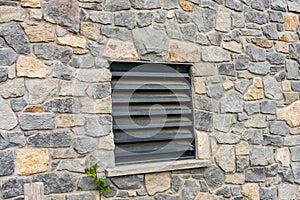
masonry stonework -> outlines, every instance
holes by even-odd
[[[191,70],[192,75],[195,134],[198,160],[210,161],[211,165],[200,168],[153,173],[146,173],[108,178],[113,187],[112,193],[104,193],[103,199],[168,200],[217,200],[221,199],[240,200],[300,199],[300,23],[300,2],[293,0],[87,0],[0,0],[0,199],[20,200],[24,198],[24,183],[44,182],[46,200],[95,200],[100,199],[91,180],[84,173],[84,169],[97,162],[100,166],[99,174],[104,175],[105,169],[114,167],[114,143],[112,129],[112,111],[110,60],[165,62],[186,62],[194,64]]]

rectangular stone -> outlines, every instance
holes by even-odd
[[[288,136],[285,138],[284,139],[284,145],[287,146],[293,146],[300,145],[300,135],[296,135],[294,136]]]
[[[1,12],[0,18],[0,22],[18,21],[23,21],[27,19],[28,19],[29,15],[27,10],[13,7],[5,6],[1,6],[0,9],[0,14]]]
[[[46,113],[23,113],[19,115],[19,121],[21,129],[26,130],[37,130],[54,129],[55,127],[55,116],[54,114]]]

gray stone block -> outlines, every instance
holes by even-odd
[[[217,99],[221,98],[222,97],[224,92],[224,88],[223,88],[222,84],[215,84],[207,86],[207,95],[212,98]]]
[[[287,60],[286,63],[287,75],[287,79],[298,80],[300,80],[300,65],[295,61],[291,60]]]
[[[142,187],[142,183],[144,179],[144,176],[142,175],[130,175],[132,176],[115,177],[110,180],[120,189],[138,189]]]
[[[262,130],[258,129],[250,129],[246,131],[242,134],[242,138],[245,140],[249,142],[249,144],[261,144],[262,140],[263,140],[263,136],[261,135],[263,135]]]
[[[29,146],[38,147],[69,147],[71,144],[71,132],[68,130],[55,130],[57,131],[47,132],[38,133],[34,135],[33,135],[28,138],[28,142]]]
[[[251,61],[256,62],[265,61],[266,59],[266,53],[264,49],[257,47],[251,44],[250,44],[246,46],[246,53],[249,57]]]
[[[106,0],[105,2],[105,6],[104,6],[106,11],[117,11],[130,9],[131,5],[129,1],[130,0],[117,0],[119,1],[111,0]]]
[[[276,112],[276,102],[272,101],[265,101],[261,102],[261,112],[264,114],[275,114]]]
[[[0,83],[3,82],[5,82],[8,78],[8,69],[5,67],[0,67]]]
[[[62,63],[61,62],[57,62],[52,65],[52,76],[55,78],[57,78],[65,80],[71,80],[72,76],[72,70],[68,67]]]
[[[51,100],[46,102],[44,105],[44,110],[46,111],[62,113],[79,113],[80,111],[80,103],[78,99],[76,98],[71,98],[67,97],[69,98],[65,98],[53,99]]]
[[[291,155],[291,160],[294,161],[300,161],[300,147],[296,146],[294,147],[290,147]]]
[[[291,81],[291,86],[293,91],[300,92],[300,81],[293,81],[292,83]]]
[[[77,68],[92,68],[94,65],[94,58],[90,55],[85,55],[81,56],[73,56],[73,57],[70,63],[70,66]]]
[[[0,149],[4,149],[12,147],[21,147],[25,146],[26,141],[25,140],[24,134],[20,132],[0,132]]]
[[[14,197],[25,194],[24,193],[24,184],[31,182],[29,181],[31,180],[27,177],[11,177],[13,178],[8,178],[3,180],[2,183],[1,187],[2,195],[3,199],[5,199]]]
[[[250,153],[250,162],[251,166],[265,166],[274,162],[274,160],[273,149],[268,147],[252,147]]]
[[[213,188],[214,189],[219,187],[223,184],[225,180],[224,176],[222,172],[219,168],[214,165],[211,166],[205,169],[204,173],[204,177],[209,187]]]
[[[132,7],[138,9],[150,9],[161,8],[162,4],[162,1],[160,0],[150,0],[152,1],[144,0],[130,0]]]
[[[74,139],[74,143],[73,144],[74,148],[77,152],[81,154],[85,154],[94,151],[96,149],[98,144],[97,139],[93,138],[85,137],[78,137]]]
[[[239,172],[244,172],[244,171],[249,165],[249,157],[247,156],[237,156],[236,159],[236,171]]]
[[[277,65],[281,65],[285,64],[285,62],[286,56],[284,54],[278,53],[269,53],[266,58],[269,63],[272,64]]]
[[[13,64],[13,62],[14,64],[17,58],[17,54],[14,51],[13,49],[9,48],[0,48],[0,65],[4,66],[8,66]]]
[[[285,136],[288,134],[289,134],[289,128],[287,124],[285,123],[287,122],[281,121],[273,121],[269,123],[269,129],[271,134],[273,134]]]
[[[269,0],[253,0],[251,4],[251,7],[258,10],[263,11],[264,11],[269,8],[270,2]]]
[[[242,95],[235,91],[229,91],[221,100],[221,113],[227,113],[225,112],[233,113],[242,112],[243,110],[243,99]]]
[[[67,64],[71,58],[71,57],[73,54],[73,50],[69,47],[60,46],[49,44],[35,44],[34,46],[33,44],[33,49],[34,53],[37,57],[38,58],[48,60],[58,60],[65,64]]]
[[[226,0],[225,2],[225,6],[236,11],[242,11],[243,9],[243,5],[240,1],[234,0]]]
[[[220,66],[219,64],[218,70],[220,75],[222,75],[235,76],[235,68],[233,64],[221,64]]]
[[[47,113],[23,113],[19,115],[19,121],[21,129],[26,130],[36,130],[40,129],[43,130],[47,129],[51,129],[55,128],[55,117],[53,114]]]
[[[266,147],[267,145],[281,147],[283,146],[283,138],[279,136],[274,136],[264,135],[263,138],[263,143]]]
[[[128,28],[130,30],[131,30],[136,26],[136,22],[135,13],[131,11],[123,11],[121,12],[117,12],[114,17],[114,22],[116,26],[120,26]]]
[[[284,22],[284,18],[283,13],[279,12],[269,11],[269,16],[270,22],[275,22],[282,23]]]
[[[151,25],[152,23],[152,19],[153,15],[152,12],[146,12],[142,11],[144,12],[138,12],[137,15],[137,26],[141,28],[141,27],[145,27]]]
[[[250,23],[265,24],[267,23],[267,15],[263,12],[256,11],[250,8],[246,8],[245,15],[246,19],[246,23]]]
[[[0,176],[6,176],[11,175],[13,174],[15,169],[14,158],[13,151],[11,150],[6,150],[4,151],[0,151],[0,167],[1,165],[0,172]],[[2,143],[1,139],[0,141],[0,145]],[[0,136],[2,137],[1,134]]]
[[[195,116],[195,127],[197,130],[210,132],[213,131],[213,114],[209,112],[197,111],[196,109]]]
[[[273,10],[286,11],[286,9],[287,5],[285,0],[272,0],[271,5],[271,7]]]
[[[193,20],[197,26],[199,31],[202,32],[208,32],[214,29],[216,12],[217,11],[205,8],[196,7],[193,9],[192,16]]]
[[[259,195],[260,195],[260,199],[263,200],[276,200],[277,198],[277,188],[275,187],[271,187],[273,188],[260,188]]]
[[[87,192],[83,193],[77,194],[70,194],[66,195],[65,199],[68,200],[96,200],[96,198],[93,193]]]
[[[200,190],[200,188],[196,182],[191,180],[186,180],[186,182],[184,184],[183,189],[180,196],[180,199],[195,199],[195,198],[199,192]]]
[[[260,112],[260,107],[258,102],[245,102],[244,107],[246,108],[244,108],[246,113],[249,115],[255,114]]]

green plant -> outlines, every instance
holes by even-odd
[[[111,193],[112,186],[109,184],[107,184],[107,179],[103,177],[98,177],[97,172],[97,170],[99,167],[97,163],[90,168],[85,169],[85,174],[86,172],[87,176],[95,178],[94,179],[94,184],[97,185],[97,190],[99,191],[100,199],[101,200],[101,197],[104,192]]]

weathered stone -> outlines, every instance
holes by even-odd
[[[299,126],[300,124],[300,115],[298,111],[300,106],[300,101],[297,101],[288,106],[283,108],[278,108],[276,111],[276,115],[278,120],[285,120],[288,124],[289,126],[294,127]]]
[[[40,147],[69,147],[71,143],[71,133],[70,131],[66,129],[61,129],[63,130],[58,130],[51,132],[46,132],[38,133],[28,138],[28,142],[29,146]],[[30,114],[25,114],[28,115]]]
[[[265,182],[266,178],[264,173],[264,169],[262,168],[249,168],[251,169],[247,169],[245,173],[246,179],[244,179],[248,182]]]
[[[241,193],[249,199],[254,200],[259,200],[259,186],[255,183],[247,183],[242,186],[242,190]]]
[[[9,22],[11,23],[7,23],[0,26],[0,36],[3,36],[6,41],[17,53],[24,54],[30,54],[30,48],[28,39],[24,31],[20,25],[18,23],[14,22]]]
[[[267,39],[263,38],[255,38],[251,40],[253,41],[252,42],[256,45],[260,47],[267,48],[271,48],[273,46],[273,42]]]
[[[300,43],[293,43],[289,45],[289,53],[291,58],[296,60],[299,61],[300,59]]]
[[[119,12],[115,14],[114,19],[115,24],[116,26],[120,26],[128,28],[130,30],[134,28],[136,24],[135,13],[131,11],[122,11],[124,12]]]
[[[92,56],[88,55],[84,55],[82,56],[74,56],[71,61],[70,65],[73,67],[78,68],[90,68],[94,66],[94,58]]]
[[[180,198],[181,199],[195,199],[195,198],[199,192],[200,189],[196,182],[191,180],[187,180],[184,185],[183,188]]]
[[[28,91],[28,103],[33,104],[38,104],[42,103],[48,98],[49,98],[55,93],[58,86],[58,80],[54,79],[39,80],[37,79],[29,79],[25,81],[25,85]]]
[[[93,151],[90,156],[90,162],[91,164],[96,163],[100,164],[98,165],[100,166],[98,171],[103,171],[107,168],[116,166],[115,165],[115,161],[114,152],[112,151],[107,151],[99,150],[101,151],[95,150],[97,151]],[[127,188],[130,189],[134,189],[132,188]]]
[[[215,85],[211,85],[207,86],[207,92],[208,96],[212,98],[217,99],[221,98],[224,92],[224,88],[223,88],[222,84],[213,84]]]
[[[236,171],[239,172],[244,172],[244,171],[249,165],[249,157],[247,156],[237,156],[236,159]]]
[[[59,95],[64,96],[75,96],[79,97],[86,96],[85,90],[87,89],[88,85],[88,83],[82,82],[75,79],[76,80],[68,81],[61,81],[59,93]]]
[[[279,136],[274,136],[264,135],[263,138],[263,143],[264,145],[268,145],[280,147],[283,145],[283,138]]]
[[[133,30],[133,36],[135,45],[137,48],[139,55],[140,58],[145,60],[160,61],[164,60],[167,53],[168,43],[167,36],[164,32],[150,28],[144,28],[140,29],[137,29]],[[157,40],[152,40],[153,36]]]
[[[214,165],[211,166],[205,169],[204,173],[204,177],[209,187],[213,188],[214,189],[219,187],[223,184],[225,180],[224,176],[222,172],[219,168]]]
[[[0,111],[0,118],[1,122],[0,125],[0,129],[5,130],[10,130],[14,128],[17,124],[17,118],[14,113],[11,109],[9,102],[4,100],[1,97],[0,99],[0,106],[1,104]]]
[[[250,129],[246,131],[245,131],[242,136],[243,139],[247,141],[248,141],[249,144],[261,144],[261,143],[263,139],[262,134],[262,130],[258,129]]]
[[[72,47],[85,48],[86,46],[86,40],[83,38],[79,37],[69,34],[68,34],[63,37],[58,37],[57,40],[58,44],[66,45]]]
[[[300,78],[300,65],[295,61],[291,60],[287,60],[286,63],[287,73],[287,77],[288,79],[299,80]]]
[[[243,14],[239,13],[232,13],[231,20],[232,28],[241,28],[245,27],[245,19]]]
[[[83,177],[80,177],[79,179],[78,186],[78,190],[84,191],[91,190],[95,190],[97,189],[97,185],[94,184],[94,179],[92,177],[88,177],[87,176]]]
[[[216,30],[223,32],[229,32],[231,27],[231,14],[230,10],[225,7],[221,6],[219,6],[217,11],[216,14]]]
[[[157,194],[154,196],[155,200],[178,200],[178,197],[172,196],[165,194]],[[142,197],[144,198],[140,198],[140,200],[151,200],[147,198],[149,197]]]
[[[186,0],[180,0],[179,3],[179,4],[184,11],[191,12],[195,6],[196,5]]]
[[[245,180],[245,176],[243,174],[239,173],[234,173],[236,174],[226,174],[225,177],[225,183],[234,184],[244,184]]]
[[[244,141],[241,141],[240,143],[236,145],[236,150],[235,148],[236,155],[249,155],[250,149],[250,147],[248,143]]]
[[[169,20],[167,21],[165,26],[167,35],[170,37],[168,38],[175,39],[181,39],[181,36],[179,28],[177,23],[175,19],[171,19],[173,20]]]
[[[130,0],[132,7],[138,9],[151,9],[160,8],[161,6],[161,1],[159,0],[154,0],[150,1],[144,0]]]
[[[297,191],[297,186],[292,184],[284,183],[280,183],[282,184],[278,185],[278,199],[293,199]]]
[[[262,11],[263,11],[269,8],[270,1],[268,0],[256,0],[252,1],[252,5],[251,3],[252,8]]]
[[[145,186],[148,193],[151,196],[157,193],[163,192],[169,189],[171,185],[171,174],[168,172],[161,172],[163,173],[147,174],[145,176]]]
[[[249,115],[250,115],[254,114],[259,113],[260,109],[259,104],[258,102],[245,102],[245,107],[244,105],[245,109],[244,107],[246,113]]]
[[[291,164],[292,170],[295,178],[295,182],[299,184],[300,180],[300,163],[294,162],[292,163]]]
[[[209,200],[207,199],[212,200],[217,200],[220,198],[216,195],[208,193],[200,192],[196,197],[195,199],[200,200]]]
[[[279,40],[281,41],[290,42],[296,42],[298,41],[298,37],[295,33],[289,32],[282,32],[281,34],[280,32],[280,36]],[[288,44],[283,45],[285,46],[282,45],[281,50],[282,48],[283,53],[288,53],[289,49],[288,51]]]
[[[86,94],[94,99],[101,99],[106,97],[110,95],[111,93],[111,85],[108,83],[105,83],[101,84],[94,84],[89,86],[86,90]]]
[[[285,122],[281,121],[274,121],[269,123],[269,129],[271,134],[281,135],[284,136],[288,134],[289,134],[289,128]]]
[[[254,46],[255,45],[250,44],[246,46],[246,53],[250,58],[250,60],[254,62],[265,61],[266,57],[266,53],[265,50]]]
[[[137,26],[141,28],[141,27],[145,27],[151,25],[152,23],[152,19],[153,15],[152,12],[146,12],[142,11],[144,12],[138,12],[137,15]]]
[[[266,57],[270,64],[280,65],[285,64],[285,62],[286,56],[282,54],[278,53],[271,53],[266,56],[268,57]]]
[[[197,130],[211,132],[213,129],[213,114],[208,112],[198,111],[196,111],[195,114],[195,126]]]
[[[16,152],[16,164],[18,168],[18,174],[22,175],[26,175],[26,176],[37,173],[45,172],[48,170],[49,162],[50,162],[49,157],[48,150],[44,149],[17,149]]]
[[[75,77],[79,80],[85,82],[107,82],[111,80],[111,74],[109,70],[107,69],[102,68],[100,69],[79,69],[75,71]]]
[[[276,25],[274,24],[268,24],[270,25],[265,25],[263,28],[263,33],[268,39],[273,40],[277,40],[279,36],[278,35],[277,28],[276,30]]]
[[[171,190],[175,192],[178,192],[181,187],[183,183],[182,179],[180,178],[178,177],[180,176],[172,176],[171,183]]]
[[[299,19],[298,15],[290,13],[286,13],[284,16],[284,22],[285,30],[290,31],[295,31],[297,28],[299,23]]]
[[[292,82],[291,83],[291,89],[296,92],[300,92],[300,82],[296,81],[298,82],[294,81]]]
[[[267,15],[265,13],[256,11],[252,9],[248,8],[246,8],[245,16],[246,18],[246,22],[249,23],[265,24],[267,21]]]
[[[103,58],[111,59],[116,60],[138,60],[138,54],[133,43],[128,41],[123,41],[115,39],[109,39],[109,40],[105,49],[103,53]]]
[[[198,47],[194,44],[190,43],[182,42],[175,40],[171,40],[169,43],[169,48],[167,56],[167,61],[172,62],[199,62],[200,60],[200,51]]]
[[[49,25],[42,24],[38,23],[34,23],[32,24],[22,24],[23,27],[29,39],[29,41],[34,43],[37,42],[50,42],[54,41],[55,35],[54,35],[52,27]]]
[[[250,101],[255,100],[262,99],[264,97],[263,84],[262,79],[258,77],[254,77],[253,79],[253,83],[252,84],[247,91],[244,96],[244,100]]]
[[[243,4],[241,2],[234,0],[226,0],[225,5],[227,7],[232,9],[236,11],[242,11],[243,9]]]
[[[0,86],[0,95],[4,98],[13,98],[23,96],[25,92],[24,81],[24,79],[20,78],[19,79],[15,79],[7,81],[1,85]]]
[[[195,135],[197,142],[197,158],[200,159],[208,160],[211,159],[210,146],[209,137],[205,132],[195,131]]]
[[[80,104],[78,99],[72,98],[61,98],[57,99],[53,99],[49,101],[47,101],[44,105],[45,112],[46,111],[62,113],[79,113],[80,111]]]
[[[206,87],[205,80],[204,78],[196,77],[193,80],[193,84],[195,93],[198,94],[206,94]]]
[[[4,149],[12,147],[23,147],[25,144],[25,138],[23,133],[17,132],[0,132],[0,149]]]
[[[249,65],[249,69],[248,69],[251,73],[261,75],[265,75],[269,73],[270,71],[270,65],[267,63],[250,63]]]
[[[29,15],[27,10],[14,7],[10,6],[1,6],[0,9],[1,16],[0,18],[0,22],[20,21],[23,21],[29,18]]]
[[[208,32],[214,28],[215,24],[215,20],[216,12],[213,10],[205,8],[195,7],[193,10],[192,16],[193,20],[197,26],[199,31],[202,32]]]
[[[67,172],[55,172],[51,173],[34,175],[31,180],[34,182],[43,182],[44,184],[44,190],[45,194],[58,193],[66,193],[74,191],[77,178],[75,175]]]
[[[263,78],[264,86],[264,88],[265,96],[269,98],[270,99],[280,100],[283,99],[282,91],[280,83],[276,81],[276,79],[270,76]]]
[[[221,145],[216,153],[215,158],[217,163],[226,173],[228,172],[232,172],[234,171],[236,166],[235,165],[235,158],[234,147],[229,145]]]
[[[232,125],[235,121],[235,116],[231,114],[226,115],[220,114],[215,114],[213,117],[213,121],[217,123],[214,123],[214,128],[219,131],[227,133],[230,129]]]
[[[108,13],[100,11],[93,11],[89,13],[89,17],[93,23],[94,22],[95,22],[106,25],[109,24],[111,24],[113,21],[112,14],[110,13]]]
[[[111,38],[115,38],[125,41],[130,40],[131,36],[129,30],[128,30],[125,28],[102,26],[101,29],[101,33],[106,36]]]
[[[58,60],[65,64],[68,63],[71,58],[72,54],[73,56],[73,51],[71,48],[67,47],[58,46],[50,44],[35,44],[37,45],[33,45],[33,50],[35,55],[39,58],[47,60]]]
[[[178,10],[176,11],[175,12],[175,13],[178,23],[187,23],[191,21],[190,15],[183,11]]]
[[[92,40],[98,40],[100,36],[100,25],[96,23],[86,22],[81,22],[81,24],[80,33],[86,37]]]
[[[219,47],[203,47],[202,50],[202,56],[201,56],[203,61],[208,62],[222,62],[229,61],[231,60],[230,55],[230,53],[228,51],[224,50]]]
[[[290,148],[291,154],[291,160],[294,161],[300,161],[300,147],[296,146],[297,147],[292,147]]]
[[[71,172],[75,172],[84,173],[85,171],[84,169],[86,168],[85,161],[85,159],[74,159],[70,160],[62,160],[59,165],[58,168],[58,170],[66,170]]]
[[[11,65],[16,62],[17,57],[16,53],[11,49],[9,48],[0,48],[0,65],[7,66]]]
[[[272,0],[271,7],[272,9],[282,11],[286,11],[286,2],[283,0]]]
[[[86,117],[85,122],[86,120],[85,126],[85,130],[87,135],[95,137],[98,137],[107,135],[111,132],[112,126],[112,119],[110,115],[105,115],[107,116],[91,117]]]
[[[65,1],[53,0],[49,0],[43,4],[44,8],[44,14],[45,20],[46,20],[52,23],[56,23],[67,28],[69,30],[75,32],[79,32],[80,15],[80,11],[78,6],[78,2],[75,0]]]
[[[259,195],[260,193],[260,199],[263,200],[277,199],[277,189],[273,187],[274,188],[260,188]]]
[[[244,124],[245,124],[245,127],[250,128],[263,128],[267,127],[267,123],[265,117],[265,116],[258,114],[254,115],[252,115],[252,117],[250,119],[246,120]]]
[[[70,80],[72,76],[72,69],[71,69],[62,63],[61,62],[57,62],[52,65],[52,77],[65,80]]]
[[[229,41],[231,42],[223,42],[222,47],[227,50],[237,53],[242,53],[242,45],[240,43],[233,41]]]
[[[15,168],[13,152],[14,151],[8,150],[4,151],[0,151],[0,163],[1,167],[0,172],[0,176],[5,176],[12,175],[14,172]],[[0,139],[0,143],[2,147],[2,142]],[[3,189],[2,187],[2,191],[3,193]],[[2,133],[1,136],[2,138]],[[2,186],[3,188],[3,185]]]
[[[183,39],[189,41],[194,42],[196,40],[197,28],[195,24],[183,24],[185,25],[181,25],[180,28],[182,33]]]
[[[41,7],[41,4],[39,0],[21,0],[21,6],[24,7],[38,8]]]
[[[284,167],[288,167],[290,166],[290,162],[291,158],[289,149],[286,147],[282,148],[280,148],[276,150],[275,157],[275,161],[280,164],[280,165]]]
[[[18,76],[33,77],[43,78],[47,77],[50,73],[50,71],[49,67],[44,64],[39,60],[32,57],[28,57],[26,56],[20,55],[17,62],[17,74]]]
[[[73,149],[69,148],[54,148],[56,149],[52,149],[51,154],[52,158],[55,159],[60,159],[71,158],[75,158],[76,154],[76,153]]]
[[[87,137],[79,137],[74,139],[74,148],[78,153],[83,154],[88,153],[94,151],[97,147],[98,143],[96,139]]]
[[[144,177],[143,175],[133,175],[131,176],[127,176],[111,178],[111,181],[120,189],[137,189],[141,188]]]
[[[94,113],[92,114],[101,113],[111,113],[112,107],[112,100],[110,96],[100,99],[95,99],[95,100],[88,98],[83,98],[80,100],[81,106],[82,104],[81,111],[84,113]]]
[[[271,148],[263,147],[252,147],[250,153],[250,161],[251,165],[256,166],[264,166],[269,164],[273,162],[274,161],[273,150]]]
[[[243,108],[242,95],[235,91],[230,91],[225,95],[226,96],[222,98],[221,103],[221,113],[229,112],[231,113],[242,112],[243,110]]]
[[[31,182],[29,181],[31,180],[27,177],[14,177],[12,178],[8,178],[3,180],[2,183],[1,187],[2,193],[2,197],[5,199],[18,196],[24,194],[24,184]]]
[[[235,89],[241,93],[244,94],[247,90],[248,86],[249,87],[251,83],[249,80],[245,79],[241,79],[235,82]],[[262,86],[262,81],[261,84]],[[249,89],[250,91],[250,88]]]
[[[85,193],[75,194],[66,195],[66,200],[96,200],[96,198],[94,194],[89,192],[83,192]]]

